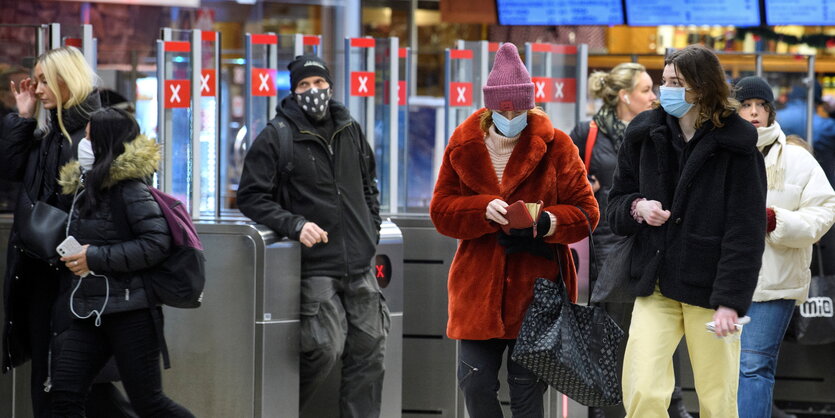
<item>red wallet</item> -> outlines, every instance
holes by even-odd
[[[507,234],[509,234],[510,229],[522,229],[534,227],[533,233],[535,238],[536,232],[536,221],[539,217],[542,211],[543,203],[541,200],[535,203],[525,203],[522,199],[506,207],[507,213],[503,216],[508,220],[508,224],[501,226],[503,231]]]

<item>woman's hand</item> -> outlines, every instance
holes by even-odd
[[[508,222],[504,216],[507,212],[506,207],[507,209],[508,204],[504,201],[500,199],[494,199],[487,204],[485,215],[486,219],[493,221],[501,225],[506,225]]]
[[[736,333],[737,331],[736,325],[739,320],[737,312],[734,309],[722,306],[719,306],[713,316],[715,330],[716,336],[723,337]]]
[[[661,203],[655,200],[642,200],[637,203],[635,208],[637,212],[644,220],[648,224],[652,226],[661,226],[668,220],[671,215],[670,210],[663,210]]]
[[[10,89],[14,96],[19,115],[24,118],[33,118],[38,98],[35,93],[36,84],[32,79],[28,77],[21,81],[18,89],[13,81],[10,81]]]
[[[87,263],[86,254],[89,244],[87,244],[82,246],[82,251],[76,254],[71,255],[63,257],[59,260],[64,261],[67,268],[77,276],[83,276],[90,272]]]

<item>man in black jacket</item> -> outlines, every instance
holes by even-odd
[[[314,56],[300,56],[288,65],[293,92],[282,100],[277,109],[277,116],[256,138],[246,156],[237,197],[238,205],[243,214],[283,235],[302,242],[300,405],[302,409],[340,357],[343,363],[339,406],[343,417],[378,417],[380,412],[385,342],[389,326],[389,315],[371,267],[381,224],[374,155],[359,126],[343,105],[332,100],[332,84],[329,71],[322,60]]]

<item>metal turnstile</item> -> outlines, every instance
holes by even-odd
[[[266,227],[238,222],[223,223],[200,223],[196,225],[205,249],[207,279],[202,306],[197,310],[165,309],[166,325],[165,332],[173,367],[163,374],[165,393],[189,409],[197,417],[280,417],[298,409],[298,389],[300,282],[300,246],[298,242],[278,239],[277,235]]]
[[[381,417],[394,418],[401,416],[401,410],[403,386],[403,343],[404,301],[403,236],[397,225],[389,221],[384,221],[381,227],[381,238],[374,261],[374,271],[381,288],[391,315],[391,327],[386,341],[385,364],[385,375],[382,396]],[[339,417],[338,402],[342,362],[337,362],[327,379],[318,390],[300,416],[304,418]]]

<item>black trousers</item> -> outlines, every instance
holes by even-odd
[[[160,365],[160,347],[150,310],[141,310],[110,314],[102,317],[101,326],[96,327],[94,318],[75,320],[67,332],[60,355],[53,362],[52,412],[54,417],[85,417],[84,407],[87,393],[95,377],[112,354],[115,358],[125,390],[137,414],[142,417],[194,417],[190,412],[167,397],[162,391]]]
[[[498,372],[502,364],[502,358],[506,351],[507,365],[507,381],[510,394],[511,411],[514,418],[540,418],[544,416],[543,397],[548,385],[537,378],[532,372],[510,359],[516,340],[492,339],[490,340],[461,340],[459,345],[458,384],[464,394],[465,402],[469,416],[473,418],[502,418],[503,414],[497,395],[499,388]]]

